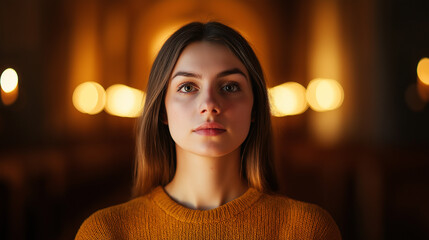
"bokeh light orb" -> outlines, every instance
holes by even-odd
[[[96,114],[102,111],[105,105],[106,99],[106,94],[104,88],[99,84],[95,82],[84,82],[76,87],[73,93],[73,97],[72,98],[73,104],[77,110],[83,113],[86,113],[91,115]]]
[[[18,76],[17,72],[13,69],[11,68],[7,68],[7,69],[3,71],[0,77],[0,84],[1,88],[5,93],[9,93],[13,91],[17,88],[18,84]]]
[[[313,110],[321,112],[333,110],[338,108],[342,105],[344,98],[344,92],[342,87],[337,81],[330,79],[326,79],[318,78],[311,81],[310,82],[307,88],[306,94],[306,98],[308,103]]]
[[[289,115],[295,115],[303,113],[308,107],[305,96],[305,88],[298,83],[294,82],[289,82],[282,84],[269,89],[269,95],[271,111],[272,116],[281,117]]]
[[[129,118],[137,117],[140,115],[143,108],[144,95],[143,91],[120,84],[115,84],[117,85],[113,85],[106,90],[107,98],[106,104],[105,108],[106,112],[112,115],[123,117],[131,117]]]
[[[417,74],[420,81],[426,85],[429,85],[429,58],[422,58],[419,62],[417,68]]]

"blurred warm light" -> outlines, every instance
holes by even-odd
[[[322,77],[332,79],[340,79],[343,73],[345,60],[342,53],[346,49],[343,45],[343,35],[341,23],[341,13],[339,8],[339,4],[335,1],[318,0],[312,2],[311,6],[308,6],[309,10],[312,14],[308,15],[309,25],[309,35],[311,39],[308,46],[308,78],[311,79]]]
[[[313,110],[321,112],[326,111],[333,110],[339,108],[342,104],[344,98],[344,94],[343,89],[340,84],[336,81],[331,79],[326,79],[319,78],[312,80],[309,84],[307,88],[306,95],[307,100],[310,106]]]
[[[9,69],[4,70],[1,75],[0,78],[0,88],[1,100],[3,104],[7,106],[12,104],[17,100],[18,94],[18,76],[15,70],[11,68],[7,68]]]
[[[424,106],[425,108],[425,103],[421,98],[419,95],[417,85],[415,84],[411,84],[407,89],[405,93],[405,100],[407,104],[410,109],[417,112],[423,110]]]
[[[105,104],[106,98],[106,94],[103,87],[99,84],[95,82],[84,82],[76,87],[73,93],[73,97],[72,98],[74,107],[81,112],[93,115],[98,113],[103,110]]]
[[[165,27],[160,30],[153,38],[151,46],[151,58],[152,56],[151,62],[156,57],[158,53],[162,46],[169,37],[178,29],[183,25],[185,24],[183,23],[175,23],[177,24],[172,24]]]
[[[273,116],[280,117],[290,115],[296,115],[304,112],[308,107],[305,98],[305,88],[298,83],[294,82],[288,82],[269,89],[270,102],[271,108],[271,113]]]
[[[343,15],[339,1],[332,1],[318,0],[307,6],[309,11],[308,20],[308,35],[311,40],[308,44],[308,48],[307,79],[316,79],[322,77],[328,79],[343,79],[342,84],[347,87],[350,65],[348,54],[350,47],[345,42],[344,27],[342,19]],[[346,118],[353,117],[353,108],[342,108],[335,111],[327,111],[330,109],[334,109],[336,105],[340,106],[343,98],[343,92],[341,87],[341,94],[337,94],[337,83],[332,85],[333,88],[327,87],[331,84],[322,84],[319,86],[320,81],[313,81],[307,87],[307,101],[310,106],[315,112],[311,111],[308,115],[308,128],[309,136],[315,140],[320,146],[331,147],[340,142],[342,137],[346,134]]]
[[[0,84],[1,88],[5,93],[9,93],[13,91],[17,88],[18,82],[18,76],[15,70],[11,68],[7,68],[9,69],[4,70],[0,78]]]
[[[8,93],[4,92],[2,88],[0,92],[1,94],[1,99],[2,103],[6,106],[12,105],[17,99],[18,95],[18,91],[19,87],[17,85],[14,90]]]
[[[429,85],[429,58],[422,58],[419,62],[417,68],[417,74],[420,81],[426,85]]]
[[[420,81],[417,81],[415,85],[416,85],[417,91],[417,93],[419,97],[422,101],[427,102],[429,101],[429,85],[427,85]]]
[[[143,106],[144,94],[141,90],[135,89],[121,84],[113,85],[106,90],[107,98],[105,109],[109,114],[122,117],[138,117],[141,113]]]

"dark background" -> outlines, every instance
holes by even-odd
[[[336,14],[339,71],[336,76],[343,86],[345,93],[344,104],[332,112],[320,113],[309,109],[303,114],[272,119],[275,132],[276,166],[281,192],[299,200],[316,203],[329,211],[339,226],[344,239],[429,239],[429,110],[426,102],[420,110],[412,110],[405,100],[405,93],[409,86],[417,83],[416,67],[420,59],[429,56],[429,1],[381,0],[343,1],[339,0],[281,1],[152,1],[108,1],[0,0],[0,71],[12,66],[19,74],[19,96],[11,106],[0,103],[0,239],[72,239],[83,220],[96,210],[129,200],[133,172],[135,119],[112,116],[104,112],[94,115],[80,113],[72,105],[71,98],[74,88],[84,81],[97,81],[105,88],[118,82],[144,91],[151,62],[151,41],[160,29],[193,20],[220,20],[247,34],[263,64],[269,88],[290,80],[306,85],[315,76],[310,63],[314,56],[313,47],[319,38],[314,37],[314,30],[322,27],[314,17],[328,1]],[[317,122],[330,118],[340,121],[341,125],[325,125],[339,133],[330,141],[314,127]]]

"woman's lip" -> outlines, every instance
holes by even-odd
[[[222,124],[214,122],[208,122],[204,123],[199,126],[195,129],[192,131],[196,131],[205,130],[214,129],[226,131],[225,127]]]
[[[227,130],[223,129],[209,128],[205,129],[195,130],[194,132],[200,135],[209,136],[214,136],[219,135],[225,132]]]
[[[192,131],[200,135],[209,136],[215,136],[224,133],[226,130],[224,126],[222,124],[214,122],[209,122],[201,124],[199,127],[198,127]]]

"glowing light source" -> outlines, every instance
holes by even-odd
[[[309,104],[312,109],[319,112],[332,110],[336,109],[341,106],[344,98],[344,93],[343,89],[340,84],[336,81],[331,79],[323,79],[319,78],[311,81],[307,87],[306,96],[307,100]]]
[[[9,93],[13,91],[17,88],[18,82],[18,76],[15,70],[11,68],[7,68],[9,69],[4,70],[2,74],[1,73],[0,82],[1,88],[5,93]]]
[[[117,84],[113,85],[106,90],[107,100],[105,109],[109,114],[122,117],[135,117],[139,116],[141,112],[143,107],[144,94],[142,91],[123,85]]]
[[[17,100],[18,94],[18,76],[15,70],[11,68],[7,68],[9,69],[4,70],[1,75],[0,78],[0,88],[1,100],[3,104],[7,106],[12,104]]]
[[[103,110],[106,100],[106,94],[103,87],[99,84],[95,82],[84,82],[76,87],[75,91],[74,89],[72,100],[73,100],[73,104],[78,111],[89,114],[93,115],[98,113]]]
[[[422,58],[419,62],[417,68],[417,74],[420,81],[426,85],[429,85],[429,58]]]
[[[271,108],[271,113],[273,116],[280,117],[290,115],[296,115],[304,112],[308,107],[305,98],[305,88],[298,83],[294,82],[288,82],[269,89],[270,102]]]

